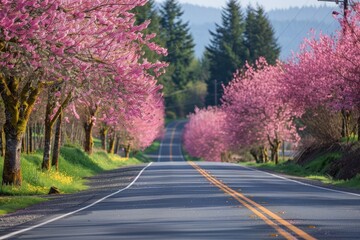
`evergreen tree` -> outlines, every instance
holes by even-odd
[[[222,25],[216,25],[215,33],[210,31],[212,38],[210,45],[207,48],[207,57],[210,62],[210,77],[208,81],[208,88],[207,105],[215,105],[220,103],[219,99],[221,98],[223,91],[222,84],[227,85],[232,78],[235,70],[243,66],[247,57],[244,41],[245,22],[244,19],[240,4],[237,0],[230,0],[227,5],[222,14]]]
[[[161,46],[164,46],[164,41],[161,37],[161,34],[160,17],[155,7],[155,3],[154,0],[149,0],[145,5],[136,7],[133,11],[134,14],[135,12],[136,18],[136,25],[139,25],[143,23],[148,20],[150,20],[151,21],[149,26],[144,31],[145,34],[151,34],[155,33],[156,35],[157,36],[153,39],[153,43],[154,42]],[[156,52],[149,50],[146,46],[144,50],[146,52],[145,53],[144,57],[148,59],[149,61],[153,61],[160,60],[159,57],[160,57]]]
[[[280,48],[274,36],[274,31],[270,22],[265,13],[263,8],[259,4],[255,10],[250,6],[248,6],[247,11],[246,23],[245,36],[245,44],[247,49],[248,55],[248,63],[254,64],[256,60],[260,57],[265,57],[268,63],[275,64],[279,56],[280,52]]]
[[[179,4],[176,0],[166,0],[161,7],[160,12],[160,22],[162,29],[162,37],[165,41],[165,46],[168,50],[168,56],[166,56],[164,60],[170,63],[169,74],[170,74],[170,78],[174,86],[175,90],[183,89],[186,86],[190,79],[188,77],[188,69],[194,57],[194,43],[193,38],[190,33],[189,24],[185,23],[181,20],[183,13]]]

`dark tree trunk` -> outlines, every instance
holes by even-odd
[[[43,156],[42,169],[45,170],[50,170],[51,167],[50,162],[51,145],[52,133],[52,125],[48,123],[50,122],[45,121],[45,126],[44,145],[44,151]]]
[[[34,152],[33,145],[33,127],[31,124],[29,127],[29,152],[32,153]]]
[[[21,186],[22,181],[21,168],[21,163],[20,159],[21,151],[22,133],[17,129],[10,124],[6,123],[4,128],[6,140],[6,148],[4,160],[4,165],[3,174],[2,185],[8,185]]]
[[[93,140],[92,135],[93,125],[93,121],[88,121],[90,122],[84,123],[85,136],[84,147],[84,151],[89,154],[92,154],[93,152]]]
[[[26,145],[26,129],[24,133],[24,134],[21,140],[21,151],[22,153],[26,153],[27,146]]]
[[[129,143],[128,145],[124,147],[125,157],[125,158],[129,158],[130,156],[131,149],[131,145]]]
[[[61,113],[60,116],[58,118],[56,125],[55,133],[54,146],[52,158],[52,166],[55,166],[57,171],[58,171],[59,165],[59,158],[61,143],[61,130],[62,118]]]
[[[1,148],[0,151],[1,156],[4,157],[5,155],[5,150],[6,146],[5,135],[3,126],[0,130],[0,138],[1,142],[0,147]]]

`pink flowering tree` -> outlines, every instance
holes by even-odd
[[[281,81],[285,75],[281,63],[279,63],[275,66],[268,65],[265,59],[260,58],[254,67],[247,66],[243,73],[239,71],[234,75],[234,78],[225,89],[223,99],[223,109],[227,116],[226,130],[229,134],[230,140],[234,148],[243,147],[250,147],[254,145],[262,146],[262,151],[265,161],[267,160],[267,148],[269,146],[272,154],[271,159],[278,163],[278,150],[283,141],[296,142],[299,140],[294,122],[294,117],[302,113],[296,110],[289,105],[284,97],[282,97],[284,89]]]
[[[122,80],[130,75],[134,76],[145,69],[153,69],[158,72],[164,65],[160,63],[149,63],[145,60],[140,64],[132,64],[138,60],[140,46],[146,45],[152,50],[164,54],[165,50],[150,42],[152,36],[145,36],[139,32],[147,27],[148,22],[136,27],[134,15],[128,12],[135,7],[145,4],[147,0],[140,0],[123,3],[114,0],[106,1],[71,1],[53,0],[45,1],[33,0],[29,1],[13,0],[11,1],[1,1],[0,16],[0,86],[1,96],[5,104],[6,120],[5,126],[6,146],[5,161],[3,175],[3,184],[21,185],[20,144],[31,112],[40,93],[45,88],[63,84],[68,86],[66,96],[60,100],[51,100],[51,105],[47,111],[48,123],[53,124],[55,119],[60,115],[61,109],[67,105],[66,101],[70,93],[88,93],[89,86],[101,88],[103,81],[112,79],[112,83],[122,82],[122,85],[116,84],[110,85],[116,89],[127,83]],[[43,168],[48,168],[48,157],[44,154]]]
[[[343,122],[342,125],[342,137],[348,137],[352,133],[349,124],[352,111],[360,111],[359,91],[360,87],[360,44],[360,28],[359,24],[360,16],[360,5],[356,4],[346,19],[340,19],[343,28],[337,32],[335,36],[320,35],[320,38],[312,37],[305,39],[300,52],[294,55],[294,56],[285,67],[287,75],[283,82],[286,87],[285,93],[290,101],[298,107],[308,109],[314,109],[320,106],[324,106],[331,111],[337,112],[341,112]],[[360,123],[360,119],[358,119],[358,126]]]
[[[208,161],[220,162],[222,155],[228,150],[227,143],[227,134],[225,130],[225,124],[227,120],[225,112],[221,108],[209,107],[206,109],[200,109],[196,108],[194,113],[189,115],[189,122],[185,125],[185,129],[183,137],[183,141],[185,150],[191,155],[195,157],[203,158]]]

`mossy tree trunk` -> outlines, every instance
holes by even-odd
[[[4,128],[6,145],[5,150],[4,164],[2,182],[3,185],[8,185],[21,186],[22,182],[20,157],[21,153],[21,144],[31,112],[32,112],[35,102],[39,94],[43,87],[43,85],[40,81],[35,83],[30,79],[21,86],[20,85],[21,79],[16,77],[6,77],[0,73],[0,92],[5,108],[5,123]]]
[[[115,140],[116,136],[114,133],[109,136],[109,140],[108,153],[110,154],[114,154],[115,150]]]
[[[52,130],[55,123],[57,121],[63,110],[69,103],[71,99],[71,91],[62,102],[60,107],[59,107],[54,115],[53,114],[54,111],[56,107],[56,103],[55,94],[56,92],[61,90],[61,84],[63,83],[59,83],[49,88],[48,95],[48,99],[46,108],[45,123],[44,145],[44,149],[42,167],[43,170],[50,170],[52,164],[50,162],[51,149],[52,139]]]
[[[268,140],[270,145],[271,155],[271,160],[277,165],[279,162],[279,150],[281,146],[282,141],[278,139],[277,135],[274,140],[273,138],[273,142],[268,135]]]
[[[98,105],[94,105],[96,106],[93,108],[89,107],[89,115],[87,119],[84,123],[83,125],[85,133],[84,147],[84,151],[90,155],[93,153],[93,144],[94,146],[92,134],[94,123],[94,119],[98,111]]]
[[[106,150],[107,148],[107,136],[109,128],[108,126],[104,125],[100,130],[101,146],[103,150]]]

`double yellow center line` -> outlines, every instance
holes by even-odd
[[[213,176],[203,169],[194,163],[189,161],[189,164],[193,167],[202,175],[209,181],[226,193],[235,199],[244,206],[246,207],[260,218],[266,223],[273,228],[281,235],[286,239],[290,240],[297,239],[291,233],[292,232],[299,237],[306,240],[315,240],[315,238],[311,236],[302,230],[298,228],[271,211],[240,193],[232,189],[223,183],[218,180]],[[282,229],[286,227],[289,231]]]

